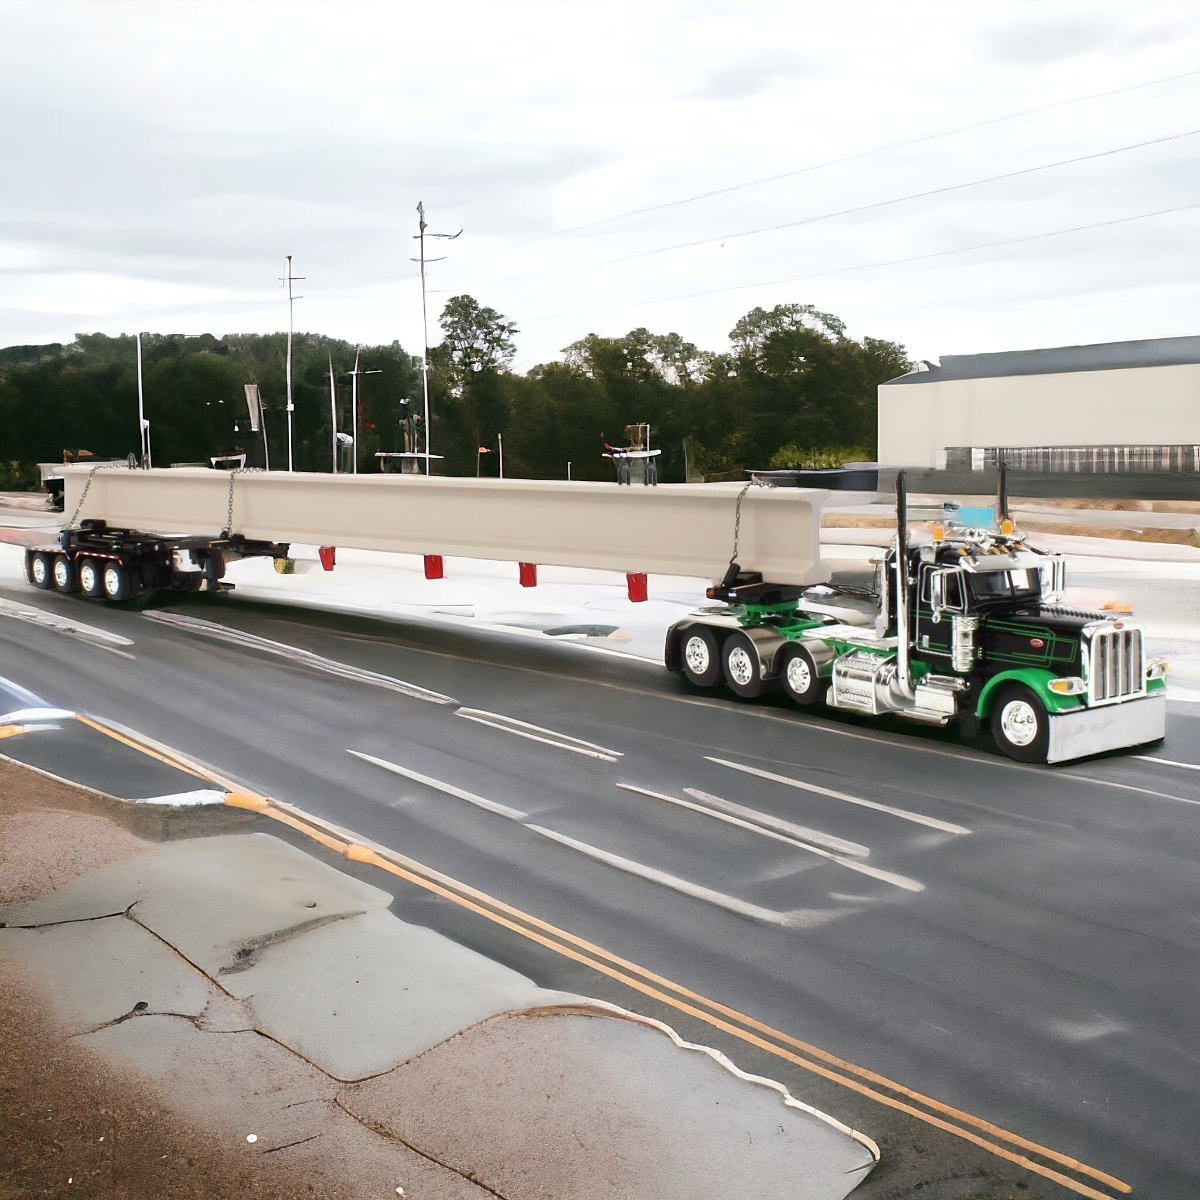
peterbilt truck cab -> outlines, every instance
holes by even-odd
[[[896,539],[878,564],[872,612],[864,611],[864,594],[839,597],[835,589],[785,589],[738,576],[733,563],[725,584],[709,593],[725,605],[698,610],[672,627],[667,636],[666,663],[699,687],[725,686],[747,700],[780,689],[798,705],[830,707],[874,717],[890,714],[926,725],[956,725],[964,734],[986,726],[1000,750],[1020,762],[1053,763],[1157,741],[1165,734],[1165,662],[1146,658],[1143,629],[1123,614],[1075,609],[1064,604],[1065,560],[1032,548],[1004,515],[990,528],[958,526],[951,517],[910,545],[903,474],[898,482]]]

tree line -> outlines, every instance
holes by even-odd
[[[822,465],[875,457],[876,385],[910,369],[903,346],[871,337],[849,338],[840,319],[800,303],[754,309],[734,324],[728,352],[704,351],[675,333],[655,334],[642,327],[617,338],[590,334],[564,349],[562,360],[512,372],[517,324],[465,295],[448,300],[441,318],[442,342],[430,350],[431,431],[436,473],[497,475],[502,436],[505,476],[566,478],[612,480],[612,465],[601,457],[602,441],[624,445],[626,425],[649,422],[653,447],[662,449],[660,480],[740,478],[750,468]],[[131,335],[80,334],[73,343],[0,348],[0,488],[37,487],[36,462],[60,461],[63,451],[89,450],[100,459],[138,454],[136,345]],[[155,467],[244,450],[250,465],[264,465],[264,436],[250,431],[243,385],[259,384],[272,469],[287,465],[286,334],[183,337],[156,334],[142,336],[143,388]],[[378,470],[376,451],[405,450],[405,427],[420,439],[423,408],[421,360],[397,343],[364,347],[316,334],[297,334],[293,344],[293,459],[296,470],[331,471],[333,408],[341,431],[352,428],[350,373],[359,350],[361,369],[377,373],[359,377],[359,470]]]

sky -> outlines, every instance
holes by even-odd
[[[286,254],[296,276],[295,327],[366,344],[396,341],[418,353],[423,339],[415,205],[423,201],[431,233],[463,233],[428,248],[429,335],[447,298],[467,292],[517,323],[517,371],[552,359],[586,333],[676,332],[705,349],[726,350],[732,325],[752,307],[805,302],[843,318],[850,334],[902,342],[911,358],[1200,333],[1200,5],[1190,2],[740,0],[736,3],[594,0],[363,2],[0,0],[0,345],[67,342],[78,332],[236,333],[287,329]]]

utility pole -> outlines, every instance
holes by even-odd
[[[328,352],[328,363],[329,367],[328,376],[330,383],[331,413],[332,470],[336,474],[338,470],[338,464],[337,460],[338,452],[337,391],[336,378],[332,362],[331,352]]]
[[[499,478],[503,479],[504,475],[503,466],[503,447],[502,434],[497,433],[498,441],[499,471]]]
[[[289,316],[286,367],[286,405],[288,428],[288,472],[293,470],[293,415],[294,408],[292,386],[293,307],[294,300],[304,297],[293,295],[292,282],[306,277],[295,277],[292,273],[292,256],[287,254],[287,276],[280,279],[287,285]]]
[[[359,440],[359,389],[358,380],[360,375],[382,373],[381,369],[360,370],[361,347],[356,347],[356,355],[354,368],[351,373],[352,379],[353,437],[353,447],[352,474],[358,474]]]
[[[138,412],[141,454],[141,464],[143,469],[147,469],[152,465],[150,450],[149,423],[144,417],[144,404],[141,332],[136,333],[137,365]]]
[[[444,257],[433,259],[426,259],[425,252],[426,223],[423,202],[419,202],[417,206],[419,217],[419,234],[414,236],[420,245],[420,258],[410,260],[420,262],[424,350],[423,365],[424,419],[424,448],[425,474],[429,476],[431,463],[429,373],[429,356],[425,267],[427,262],[443,261]],[[430,234],[429,237],[452,240],[460,236],[463,231],[461,228],[456,234]]]

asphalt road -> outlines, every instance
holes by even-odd
[[[1200,768],[1200,707],[1172,706],[1166,744],[1145,752],[1163,763],[1122,755],[1049,769],[1024,767],[939,733],[796,712],[776,698],[749,704],[692,689],[660,667],[546,641],[193,597],[157,610],[209,620],[452,697],[458,705],[431,702],[105,606],[28,590],[4,594],[122,635],[134,644],[111,650],[0,615],[0,675],[54,704],[119,721],[276,797],[343,825],[785,1032],[1130,1182],[1136,1195],[1176,1200],[1199,1194],[1200,995]],[[98,733],[33,734],[4,741],[0,751],[109,792],[146,796],[179,789],[173,776],[122,777]],[[824,835],[827,855],[644,793],[708,804],[691,788]],[[466,798],[348,753],[366,754],[455,789]],[[511,960],[510,944],[473,932],[479,948]],[[798,781],[803,788],[737,769],[729,763]]]

